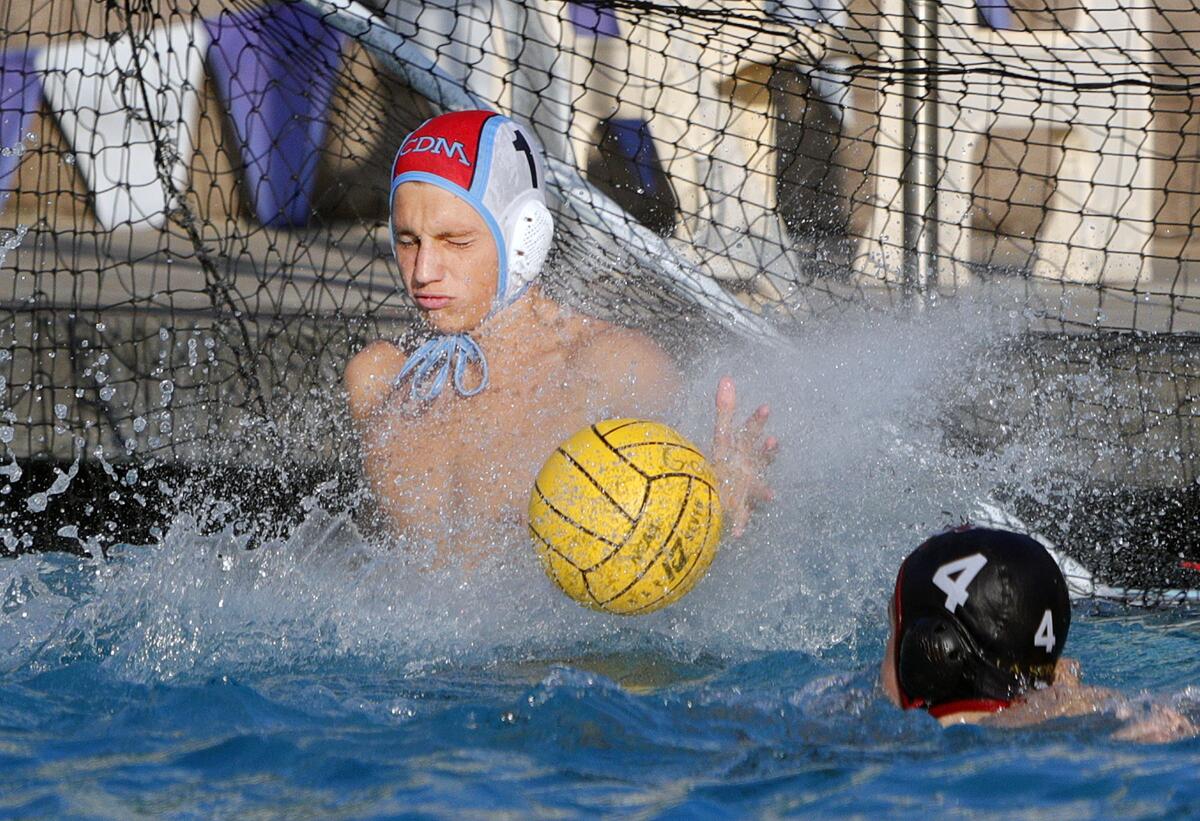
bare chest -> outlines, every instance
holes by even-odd
[[[436,405],[416,414],[397,408],[386,421],[373,448],[379,461],[377,475],[386,478],[375,490],[385,498],[392,515],[399,525],[452,525],[454,519],[522,521],[532,483],[545,460],[565,438],[594,420],[595,410],[583,385],[555,381],[550,373],[545,380],[512,388],[491,388],[472,398],[444,394]]]

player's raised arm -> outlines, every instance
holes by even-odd
[[[752,510],[758,505],[773,499],[775,495],[765,480],[766,470],[774,459],[778,449],[778,440],[773,436],[763,436],[770,413],[769,405],[761,405],[751,414],[740,428],[735,428],[736,402],[736,389],[732,377],[724,376],[719,380],[716,395],[716,420],[714,432],[712,461],[720,483],[721,502],[734,537],[740,537],[744,531]]]

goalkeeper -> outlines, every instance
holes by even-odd
[[[525,503],[541,463],[566,437],[602,417],[662,417],[680,394],[681,377],[667,354],[646,335],[572,312],[545,296],[536,283],[552,242],[553,222],[545,203],[545,180],[539,146],[531,132],[506,117],[485,110],[449,113],[429,120],[402,142],[392,169],[389,224],[400,273],[422,319],[416,344],[379,340],[367,346],[348,363],[344,376],[351,416],[362,438],[364,470],[380,509],[393,531],[448,547],[490,532],[496,521],[523,525]],[[736,397],[733,381],[725,376],[718,385],[713,463],[720,480],[723,506],[735,536],[743,530],[752,507],[772,496],[763,475],[778,443],[763,433],[770,409],[761,405],[738,430],[734,422]]]

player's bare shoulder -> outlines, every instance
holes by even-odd
[[[343,375],[351,415],[356,419],[363,419],[378,411],[392,391],[396,377],[402,369],[405,361],[405,354],[395,343],[385,340],[376,340],[365,347],[348,362]]]
[[[575,366],[590,374],[614,394],[624,394],[635,400],[636,405],[658,411],[670,405],[680,391],[681,379],[677,366],[662,346],[647,334],[638,330],[595,319],[589,319],[587,328],[580,336],[578,345],[575,349]]]

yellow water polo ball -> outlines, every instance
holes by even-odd
[[[636,419],[611,419],[583,429],[559,446],[540,471],[531,494],[529,520],[532,539],[548,576],[569,596],[588,607],[617,614],[645,614],[661,608],[685,595],[707,571],[717,550],[722,523],[715,474],[705,457],[695,446],[666,424]]]

